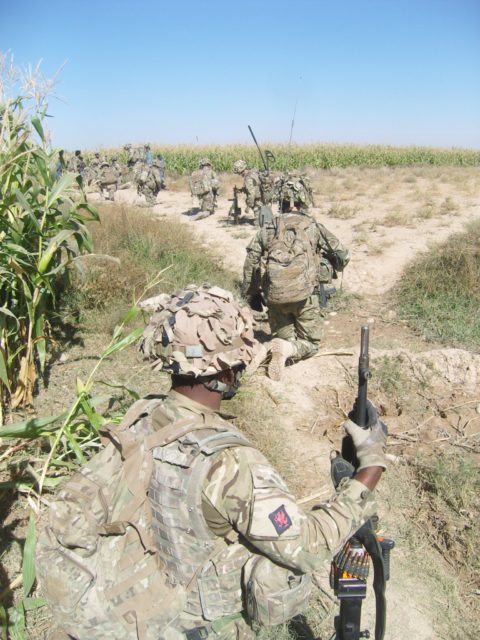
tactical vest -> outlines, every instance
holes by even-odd
[[[230,425],[214,414],[192,415],[192,422],[179,430],[159,405],[152,415],[153,426],[164,425],[160,432],[165,434],[161,445],[153,449],[154,467],[149,490],[149,497],[152,510],[152,525],[159,554],[166,566],[167,573],[171,581],[190,587],[186,608],[189,613],[201,616],[207,620],[213,620],[242,611],[244,607],[241,588],[242,569],[252,554],[242,545],[238,543],[238,535],[232,530],[226,539],[216,537],[207,526],[202,509],[202,489],[208,472],[216,458],[215,454],[232,446],[251,446],[247,439]],[[190,585],[194,579],[197,585]]]

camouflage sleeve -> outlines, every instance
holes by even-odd
[[[282,479],[261,453],[251,448],[232,448],[221,453],[209,473],[204,489],[204,496],[211,507],[207,520],[213,531],[220,531],[225,523],[229,524],[262,553],[274,561],[305,573],[321,569],[333,556],[347,539],[370,517],[376,512],[376,504],[372,493],[361,483],[355,480],[345,480],[330,500],[313,508],[310,512],[302,511]]]
[[[252,176],[246,176],[244,184],[244,191],[246,195],[246,205],[251,208],[254,208],[256,198],[258,198],[258,188],[256,182]]]
[[[344,247],[337,237],[327,229],[324,225],[317,223],[318,233],[319,233],[318,244],[318,250],[326,256],[332,262],[332,266],[338,271],[342,271],[344,267],[346,267],[350,259],[350,257],[348,249]]]
[[[247,255],[244,263],[243,272],[243,287],[245,291],[254,294],[258,289],[260,284],[259,271],[264,248],[261,230],[259,230],[246,248]]]

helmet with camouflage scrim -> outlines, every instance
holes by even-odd
[[[162,294],[141,304],[145,308],[153,308],[154,312],[144,332],[140,347],[145,359],[152,360],[154,370],[164,370],[174,375],[198,378],[213,376],[225,370],[247,366],[256,354],[260,346],[253,335],[253,319],[249,307],[242,307],[235,299],[231,293],[219,287],[189,285],[183,290],[178,290],[171,295]]]
[[[212,164],[209,158],[208,157],[204,157],[200,159],[199,164],[199,168],[201,168],[205,166],[212,166]]]
[[[276,181],[275,188],[275,198],[279,203],[280,211],[291,211],[294,207],[299,208],[307,208],[314,205],[313,194],[311,186],[308,177],[304,174],[297,172],[286,172]]]
[[[239,174],[244,172],[247,168],[247,164],[245,160],[241,159],[238,159],[233,165],[233,172]]]

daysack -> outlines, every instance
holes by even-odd
[[[190,177],[190,182],[191,194],[195,196],[201,196],[206,194],[210,192],[211,188],[211,181],[210,176],[206,172],[200,169],[193,172]]]
[[[307,230],[313,222],[309,217],[299,214],[281,214],[276,219],[274,235],[268,246],[266,266],[266,294],[268,302],[280,304],[300,301],[309,297],[318,283],[318,258],[307,234]]]
[[[151,509],[147,494],[153,466],[152,450],[163,436],[160,431],[151,430],[138,434],[129,428],[141,417],[149,415],[162,400],[140,400],[131,407],[120,425],[104,429],[102,434],[109,439],[107,446],[63,484],[51,502],[39,530],[36,552],[37,573],[41,589],[60,628],[77,640],[103,640],[108,637],[117,640],[159,640],[177,637],[175,631],[169,626],[184,607],[190,587],[170,583],[156,548],[151,526]]]

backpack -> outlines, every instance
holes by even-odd
[[[60,628],[77,640],[103,640],[108,637],[117,640],[159,640],[178,637],[170,626],[184,607],[192,585],[171,584],[156,548],[151,526],[152,515],[147,493],[153,467],[152,450],[165,435],[151,429],[138,434],[129,428],[141,417],[149,415],[162,400],[156,399],[138,401],[131,407],[120,425],[104,428],[101,433],[109,439],[108,445],[63,484],[52,500],[39,528],[36,551],[37,574],[42,591]],[[188,419],[175,423],[185,428]]]
[[[274,236],[268,245],[266,265],[266,294],[268,302],[277,304],[297,302],[309,298],[318,282],[318,258],[312,245],[307,232],[313,221],[309,217],[299,214],[281,214],[276,219]]]
[[[210,192],[211,188],[211,183],[210,176],[206,172],[200,169],[193,172],[190,177],[190,182],[191,194],[195,196],[201,196],[206,194]]]

